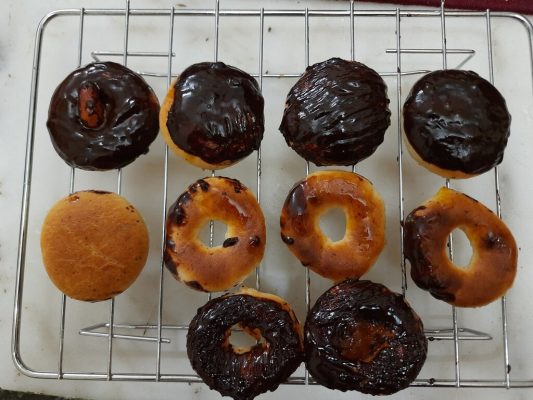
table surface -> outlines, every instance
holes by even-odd
[[[3,0],[0,15],[0,82],[3,86],[3,94],[0,98],[0,216],[0,322],[0,387],[8,389],[28,390],[52,394],[100,399],[114,399],[123,398],[136,399],[177,397],[191,399],[216,399],[221,397],[202,384],[97,382],[37,380],[23,376],[15,368],[11,359],[10,348],[15,275],[26,134],[35,29],[40,18],[49,11],[62,8],[76,8],[89,5],[87,1],[71,0],[45,0],[37,2],[26,0]],[[529,390],[477,389],[441,389],[411,388],[391,397],[397,399],[453,399],[457,398],[484,399],[515,399],[531,397],[533,392]],[[321,387],[308,387],[283,385],[274,393],[265,394],[259,398],[283,399],[304,394],[311,399],[321,399],[327,396],[337,398],[364,398],[357,393],[347,393],[333,392]],[[134,0],[132,6],[167,8],[173,3],[163,0],[139,2]],[[531,99],[528,107],[512,115],[523,124],[531,122]],[[90,7],[123,7],[123,2],[98,0],[90,2]],[[503,175],[505,188],[513,192],[518,185],[504,170]],[[533,146],[533,138],[526,137],[514,144],[516,148]],[[515,216],[510,208],[509,213],[510,223],[521,218],[526,219],[533,217],[530,207],[527,215]],[[31,304],[23,309],[26,316],[38,318],[39,309],[33,309]],[[274,0],[264,2],[264,6],[288,6],[289,1]],[[201,3],[205,8],[205,2],[180,0],[179,5],[190,7]],[[528,366],[533,377],[533,365],[513,359],[511,364]],[[520,319],[519,309],[515,304],[511,318],[515,322]],[[357,3],[359,7],[373,9],[391,7]],[[532,258],[526,254],[520,263],[521,269]],[[516,287],[517,292],[527,294],[527,285]],[[58,343],[38,340],[39,345],[54,345]],[[30,334],[37,336],[45,335],[38,328]],[[526,319],[523,331],[527,332],[531,324]],[[317,1],[312,4],[321,7],[329,3]],[[527,371],[521,371],[520,378],[527,378]],[[296,180],[297,174],[289,177],[287,182]],[[526,163],[528,157],[524,157],[516,162]],[[36,348],[36,352],[46,353],[46,349]],[[519,238],[519,243],[527,247],[526,241]],[[527,172],[522,171],[520,177],[527,177]],[[418,196],[427,196],[426,192],[421,191]],[[484,364],[481,360],[474,369]],[[55,85],[54,81],[43,84]],[[56,312],[57,304],[51,306]]]

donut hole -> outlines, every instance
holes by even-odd
[[[339,207],[331,207],[323,212],[320,216],[319,223],[320,228],[323,233],[328,237],[330,241],[335,242],[343,240],[346,234],[347,217],[344,209]]]
[[[471,261],[473,254],[472,246],[470,241],[466,233],[461,228],[457,228],[452,231],[453,249],[453,263],[456,267],[466,269],[469,265]],[[449,252],[447,252],[448,258],[449,256]]]
[[[213,240],[212,247],[222,246],[226,238],[228,227],[223,221],[219,220],[213,220]],[[210,221],[206,221],[200,229],[198,236],[200,240],[206,247],[210,247]]]
[[[238,325],[234,325],[229,332],[228,342],[232,347],[234,352],[238,354],[243,354],[250,351],[254,347],[257,345],[264,345],[266,341],[258,330],[244,329]]]

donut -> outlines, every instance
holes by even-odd
[[[432,172],[447,178],[461,179],[473,177],[489,170],[501,163],[510,133],[510,125],[511,119],[504,98],[492,84],[472,71],[452,70],[433,71],[424,76],[414,85],[403,107],[404,129],[408,150],[417,162]]]
[[[323,277],[338,281],[348,278],[359,278],[371,267],[384,247],[385,241],[385,213],[383,201],[368,180],[357,174],[344,171],[319,171],[296,183],[289,193],[284,203],[280,217],[281,239],[304,266],[309,268]],[[319,224],[320,216],[333,207],[342,208],[346,217],[346,232],[341,240],[333,242],[321,231]]]
[[[192,288],[200,291],[213,292],[227,290],[241,282],[259,263],[263,256],[266,242],[265,220],[259,204],[250,190],[237,180],[224,177],[208,177],[200,180],[189,186],[187,191],[180,195],[169,211],[166,222],[166,236],[164,254],[165,265],[175,278]],[[219,220],[227,225],[226,238],[221,246],[207,248],[197,236],[202,226],[210,220]]]
[[[304,330],[305,361],[307,369],[316,382],[326,387],[343,391],[354,390],[371,395],[389,395],[405,388],[416,378],[425,362],[427,351],[427,340],[424,333],[422,321],[401,295],[393,292],[382,285],[368,281],[347,280],[334,286],[321,295],[311,310],[306,320]]]
[[[164,140],[173,152],[195,166],[205,169],[221,169],[236,163],[259,148],[264,132],[264,101],[257,81],[245,72],[221,62],[203,62],[192,65],[183,71],[170,87],[160,112],[160,125]]]
[[[122,65],[111,62],[96,62],[75,70],[65,78],[55,90],[50,103],[47,124],[52,144],[59,155],[68,165],[86,170],[107,170],[121,168],[129,164],[141,155],[147,153],[150,145],[156,139],[159,129],[158,117],[159,111],[159,102],[154,92],[142,77]]]
[[[434,297],[459,307],[481,307],[501,297],[512,285],[517,271],[517,247],[512,233],[502,220],[478,201],[459,192],[442,187],[434,197],[412,211],[404,221],[404,250],[406,259],[410,262],[412,280],[421,288],[430,292]],[[447,255],[447,244],[448,236],[455,229],[461,229],[469,239],[473,252],[470,262],[465,268],[459,267],[452,263]]]
[[[110,299],[126,290],[136,279],[145,265],[149,249],[149,238],[147,228],[140,213],[124,198],[114,193],[93,190],[75,192],[60,200],[51,208],[46,217],[41,232],[41,248],[43,261],[47,274],[58,289],[66,295],[74,299],[93,302]]]
[[[388,107],[387,86],[379,74],[362,63],[335,58],[309,66],[303,75],[291,89],[287,97],[280,129],[288,145],[306,160],[319,166],[332,165],[353,165],[373,154],[379,145],[383,142],[385,132],[390,124],[390,111]]]
[[[278,296],[259,292],[253,289],[244,288],[237,292],[213,299],[199,309],[189,326],[187,337],[187,353],[193,368],[208,386],[225,396],[229,396],[236,400],[251,400],[262,393],[273,391],[295,371],[303,360],[303,342],[301,326],[290,306]],[[231,329],[238,325],[258,342],[253,347],[234,347],[230,342]]]

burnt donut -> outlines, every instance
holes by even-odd
[[[204,169],[219,169],[227,167],[241,160],[259,148],[264,132],[264,101],[257,81],[244,71],[220,62],[205,62],[192,65],[183,71],[170,87],[160,112],[160,123],[162,135],[170,149],[190,163]]]
[[[472,71],[452,70],[442,70],[429,73],[415,83],[403,107],[404,129],[408,150],[417,162],[432,172],[447,178],[469,178],[487,171],[501,163],[510,133],[511,118],[504,99],[498,90],[489,82]]]
[[[481,203],[459,192],[442,187],[434,197],[412,211],[404,222],[404,236],[405,256],[411,265],[411,277],[419,287],[430,292],[434,297],[460,307],[477,307],[485,305],[501,297],[512,286],[517,270],[517,248],[513,235],[503,221]],[[456,228],[461,229],[469,239],[473,252],[469,265],[463,268],[453,264],[447,255],[447,245],[448,235]]]
[[[372,266],[384,247],[385,241],[385,213],[383,201],[371,183],[360,175],[345,171],[318,171],[297,182],[287,196],[280,216],[281,236],[283,241],[302,264],[322,276],[337,281],[349,278],[359,278]],[[342,208],[346,217],[346,232],[341,240],[333,242],[322,232],[319,224],[320,216],[333,207]]]
[[[66,295],[74,299],[93,302],[110,299],[126,290],[136,279],[141,272],[146,262],[149,249],[149,238],[147,228],[140,213],[124,198],[114,193],[102,191],[80,191],[69,195],[58,201],[48,213],[43,224],[41,234],[41,248],[44,266],[49,277],[56,287]]]
[[[370,156],[384,140],[384,134],[390,123],[390,111],[388,107],[387,86],[379,74],[362,63],[335,58],[309,66],[304,74],[292,88],[287,97],[283,118],[279,129],[283,134],[288,145],[306,160],[310,161],[319,166],[326,165],[353,165]]]
[[[320,384],[326,387],[343,391],[352,390],[374,395],[389,395],[405,388],[417,377],[425,361],[427,353],[427,341],[420,318],[401,295],[390,291],[383,285],[367,281],[348,280],[334,286],[320,296],[307,317],[304,329],[305,357],[306,366],[313,378]]]
[[[277,296],[258,292],[252,289],[243,289],[234,294],[229,294],[210,300],[207,304],[200,308],[190,324],[187,336],[187,353],[193,368],[210,388],[218,391],[224,396],[229,396],[236,400],[251,400],[260,394],[269,391],[273,391],[293,373],[303,360],[303,342],[300,324],[290,306],[282,299]],[[234,347],[229,340],[232,328],[237,325],[257,340],[257,344],[250,348]]]
[[[180,195],[169,211],[166,223],[166,236],[164,253],[165,265],[176,279],[197,290],[211,292],[227,290],[239,283],[254,269],[263,257],[266,240],[265,220],[259,204],[250,190],[237,180],[224,177],[208,177],[200,180],[189,186],[187,191]],[[210,220],[219,220],[227,225],[226,238],[221,246],[207,248],[197,236],[202,226]]]
[[[159,129],[158,117],[159,113],[159,102],[154,92],[142,77],[124,66],[111,62],[97,62],[78,69],[69,74],[56,89],[52,97],[49,108],[47,126],[53,146],[59,155],[68,165],[86,170],[107,170],[121,168],[129,164],[141,155],[147,153],[150,145],[156,139]]]

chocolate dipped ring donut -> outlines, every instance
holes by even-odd
[[[338,58],[333,58],[308,67],[305,73],[291,89],[287,97],[283,118],[279,128],[289,146],[305,159],[317,165],[353,165],[373,154],[379,145],[383,142],[385,132],[390,124],[390,111],[388,107],[387,86],[378,73],[364,64],[354,61],[348,61]]]
[[[251,400],[261,393],[274,390],[294,372],[303,360],[303,342],[300,324],[290,306],[282,299],[274,295],[261,293],[251,289],[243,289],[238,292],[213,299],[200,308],[190,324],[187,336],[187,353],[193,368],[210,388],[218,391],[224,396],[230,396],[236,400]],[[239,326],[259,342],[251,348],[235,347],[229,341],[231,330],[235,325]]]
[[[409,152],[418,163],[433,172],[447,178],[469,178],[487,171],[501,163],[510,133],[510,125],[511,119],[504,98],[493,85],[472,71],[454,70],[444,70],[430,73],[421,78],[413,87],[404,105],[403,111],[404,119],[404,130]]]
[[[156,138],[159,130],[159,102],[154,92],[142,77],[124,66],[111,62],[97,62],[78,69],[69,74],[55,90],[50,103],[47,125],[52,143],[55,149],[68,165],[86,170],[107,170],[121,168],[129,164],[141,155],[147,153],[150,145]]]
[[[280,216],[281,238],[290,250],[301,262],[305,266],[324,277],[337,281],[349,278],[359,278],[371,267],[384,247],[385,241],[385,213],[383,201],[368,180],[357,174],[344,171],[319,171],[296,183],[287,196]],[[320,216],[333,207],[341,208],[346,216],[346,232],[341,240],[333,242],[321,231],[319,224]]]
[[[210,292],[226,290],[241,282],[250,273],[263,257],[266,240],[266,234],[264,217],[260,207],[253,194],[237,180],[224,177],[209,177],[197,181],[184,192],[170,208],[166,223],[165,265],[176,279],[197,290]],[[219,220],[227,225],[226,238],[221,246],[207,248],[197,236],[202,226],[210,220]]]
[[[332,287],[319,298],[308,315],[304,329],[306,366],[313,378],[320,384],[329,388],[343,391],[354,390],[373,395],[386,395],[394,393],[407,387],[417,376],[425,361],[427,353],[427,342],[421,320],[401,295],[392,292],[383,285],[367,281],[347,280]]]
[[[219,169],[227,167],[241,160],[259,148],[264,132],[264,101],[257,81],[245,72],[221,62],[204,62],[192,65],[182,72],[170,87],[160,112],[160,123],[162,135],[170,149],[176,154],[192,164],[204,169]]]
[[[461,193],[442,187],[434,197],[412,211],[405,220],[404,229],[404,237],[405,255],[411,265],[411,277],[420,288],[427,290],[436,298],[460,307],[477,307],[485,305],[501,297],[512,285],[517,271],[517,247],[512,234],[503,221],[481,203]],[[473,252],[470,262],[465,268],[459,267],[452,263],[447,255],[447,245],[448,235],[456,228],[461,229],[469,239]]]

